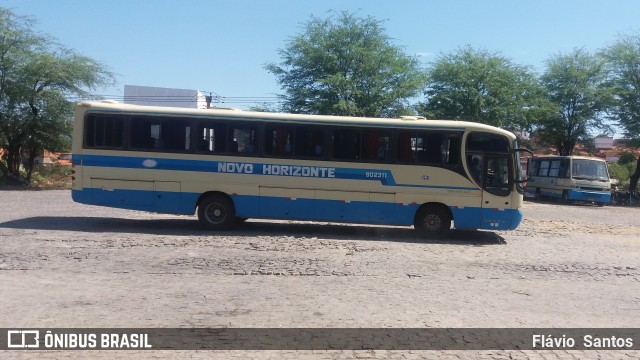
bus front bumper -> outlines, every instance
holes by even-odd
[[[469,208],[455,207],[450,207],[454,218],[454,225],[456,229],[475,229],[498,230],[514,230],[519,226],[523,218],[522,210],[518,209],[507,209],[479,208],[473,207]]]
[[[567,190],[567,195],[569,200],[580,201],[591,201],[597,203],[611,203],[611,195],[609,192],[591,191],[575,189]]]
[[[523,219],[523,215],[520,209],[483,209],[482,220],[482,228],[490,230],[513,230],[517,228]]]

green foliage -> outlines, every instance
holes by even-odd
[[[553,55],[547,62],[547,68],[540,81],[545,86],[549,101],[557,106],[557,112],[540,123],[539,134],[557,146],[559,155],[571,155],[575,146],[578,141],[586,141],[589,137],[589,132],[594,129],[606,129],[603,119],[603,114],[613,104],[613,95],[609,88],[605,86],[606,74],[604,70],[604,62],[598,57],[589,53],[582,49],[577,49],[569,53]]]
[[[66,165],[54,164],[49,164],[45,165],[35,165],[32,180],[30,185],[37,188],[58,189],[66,189],[71,188],[71,167]]]
[[[113,76],[99,63],[72,50],[59,45],[51,38],[35,33],[31,28],[33,23],[30,19],[17,16],[9,10],[0,8],[0,146],[6,149],[6,167],[0,167],[4,177],[18,183],[29,183],[35,164],[35,158],[41,154],[43,150],[58,151],[67,151],[70,147],[70,140],[72,116],[72,107],[67,98],[71,96],[86,96],[90,90],[110,82]],[[21,165],[26,170],[26,174],[20,174]]]
[[[513,131],[528,130],[532,124],[537,122],[552,111],[551,105],[546,103],[543,92],[536,77],[530,69],[515,64],[510,60],[500,55],[465,47],[453,53],[440,56],[430,69],[426,93],[426,102],[419,107],[426,116],[431,118],[474,121],[509,129]]]
[[[622,164],[618,162],[618,163],[609,164],[609,172],[611,177],[620,181],[618,187],[621,190],[627,190],[630,188],[630,184],[632,175],[636,172],[637,163],[635,161]]]
[[[611,163],[613,164],[609,164],[609,172],[611,177],[620,181],[621,182],[628,181],[630,176],[630,167],[632,167],[627,165],[631,165],[633,164],[629,164]]]
[[[636,158],[634,154],[630,152],[623,152],[620,156],[618,162],[618,164],[625,165],[634,163],[636,160]]]
[[[278,112],[278,108],[277,108],[273,105],[268,103],[264,103],[260,105],[256,105],[249,108],[249,111],[260,112]]]
[[[347,12],[324,19],[313,17],[307,22],[302,33],[293,37],[279,53],[283,61],[279,64],[267,64],[266,69],[275,75],[279,83],[285,91],[283,110],[287,112],[335,115],[366,116],[376,117],[405,115],[410,112],[407,101],[418,94],[424,83],[426,77],[419,67],[417,59],[406,55],[398,46],[393,45],[381,22],[371,17],[359,18]]]
[[[630,36],[623,36],[614,44],[603,51],[602,54],[607,62],[607,68],[609,75],[609,83],[612,88],[617,100],[612,110],[612,115],[619,123],[625,131],[626,136],[640,146],[640,35],[634,35]]]

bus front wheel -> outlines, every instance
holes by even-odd
[[[214,230],[225,230],[231,228],[236,222],[234,203],[226,196],[218,194],[211,194],[202,199],[199,203],[198,208],[198,218],[201,224],[206,228]]]
[[[414,227],[422,234],[427,236],[432,235],[443,234],[450,230],[452,220],[450,214],[442,206],[424,206],[417,212],[414,222]]]

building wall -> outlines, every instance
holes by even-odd
[[[604,137],[596,137],[595,140],[595,145],[596,149],[612,149],[613,147],[613,138],[611,137],[606,137],[602,136]]]
[[[153,87],[130,85],[124,85],[124,103],[129,104],[151,106],[160,106],[190,108],[198,108],[202,109],[206,108],[206,100],[205,95],[201,92],[196,90]]]

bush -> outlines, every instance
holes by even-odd
[[[622,165],[626,164],[633,163],[636,161],[636,158],[634,154],[630,152],[623,152],[620,156],[618,162],[618,164],[622,164]]]
[[[625,191],[628,189],[630,182],[630,177],[634,174],[636,167],[636,162],[634,158],[634,161],[622,164],[619,163],[621,162],[609,164],[609,171],[611,178],[619,180],[618,190]]]
[[[71,167],[66,165],[54,164],[47,164],[45,165],[36,165],[32,176],[31,187],[42,188],[62,188],[67,189],[71,188]]]
[[[629,168],[626,164],[622,164],[618,163],[613,163],[609,165],[609,169],[610,175],[611,177],[620,181],[621,183],[629,180],[630,176]]]

